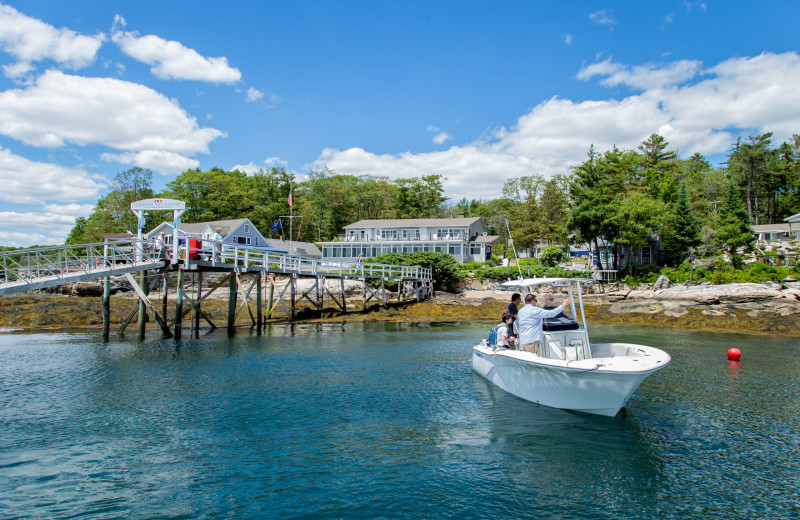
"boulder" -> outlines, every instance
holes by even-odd
[[[78,282],[73,284],[71,294],[77,296],[102,296],[104,291],[102,282],[96,281],[86,281],[84,282]]]
[[[654,291],[656,290],[667,289],[672,285],[668,277],[664,275],[660,275],[652,287]]]

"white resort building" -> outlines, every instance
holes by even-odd
[[[361,255],[366,258],[379,256],[388,253],[408,253],[425,251],[436,252],[444,252],[452,255],[459,263],[472,262],[481,262],[491,259],[492,248],[499,240],[498,236],[488,235],[481,217],[465,218],[372,220],[362,220],[344,227],[345,233],[335,241],[317,243],[321,250],[324,258],[337,259],[354,259]]]

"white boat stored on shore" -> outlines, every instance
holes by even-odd
[[[473,370],[497,386],[523,399],[546,406],[614,417],[626,404],[645,378],[667,365],[671,358],[666,352],[653,347],[624,343],[590,343],[585,320],[582,295],[580,286],[591,284],[592,280],[564,278],[534,278],[506,282],[500,286],[505,290],[528,293],[541,286],[567,287],[571,297],[576,289],[579,304],[582,324],[567,318],[553,321],[545,320],[543,326],[542,357],[529,352],[490,345],[488,339],[473,347],[472,364]],[[570,306],[571,316],[576,317],[576,308],[574,300]]]

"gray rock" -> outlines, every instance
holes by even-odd
[[[667,289],[672,285],[668,277],[664,275],[660,275],[654,284],[653,283],[652,289],[655,290]]]

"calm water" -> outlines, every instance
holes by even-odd
[[[486,325],[403,326],[275,326],[261,337],[241,332],[232,340],[222,333],[184,342],[120,340],[104,345],[97,334],[7,334],[0,336],[0,518],[483,518],[800,518],[800,341],[790,338],[776,339],[627,327],[593,327],[593,340],[621,339],[665,348],[674,357],[671,365],[646,381],[623,414],[611,419],[539,407],[506,394],[470,371],[471,342],[485,334]],[[733,345],[744,351],[741,365],[729,364],[724,353]]]

